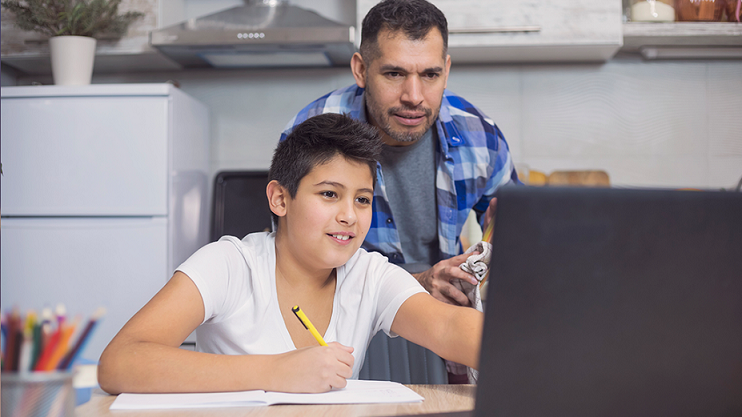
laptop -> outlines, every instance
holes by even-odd
[[[474,416],[715,416],[742,415],[742,192],[507,187],[499,191],[496,224],[492,237],[493,253],[485,309],[485,320]],[[450,416],[468,413],[443,413]]]

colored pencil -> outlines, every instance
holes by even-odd
[[[90,338],[93,330],[99,320],[106,312],[105,308],[99,307],[93,315],[78,338],[74,346],[69,351],[58,367],[58,369],[63,370],[70,369]]]
[[[24,332],[20,338],[21,342],[19,353],[19,360],[18,369],[17,369],[19,373],[27,373],[30,371],[30,367],[33,345],[33,339],[29,333]]]
[[[44,349],[48,343],[52,332],[52,322],[53,314],[50,307],[46,307],[42,309],[41,318],[39,329],[39,339],[34,348],[34,354],[32,360],[33,364],[31,369],[34,369],[39,360]]]
[[[15,307],[8,318],[8,336],[6,342],[5,356],[3,366],[3,371],[10,372],[17,370],[17,358],[18,332],[20,325],[20,315],[17,309]]]
[[[75,322],[68,324],[64,324],[60,332],[60,337],[57,344],[45,365],[43,370],[48,371],[55,370],[64,356],[68,348],[71,337],[77,325],[77,319]]]
[[[55,315],[57,320],[57,324],[60,328],[63,325],[66,318],[66,308],[64,304],[60,303],[56,305],[55,311]]]
[[[49,338],[43,349],[39,359],[34,367],[34,371],[42,371],[46,370],[47,365],[59,342],[61,335],[61,329],[57,328],[52,334]]]
[[[1,321],[0,326],[3,338],[7,340],[8,335],[7,328],[6,316],[3,312],[0,317],[1,317]],[[4,350],[3,353],[4,355]]]

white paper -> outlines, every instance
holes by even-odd
[[[120,394],[112,404],[110,410],[166,409],[189,408],[266,406],[276,404],[345,404],[368,403],[406,403],[423,401],[423,397],[401,384],[387,381],[347,380],[347,386],[342,389],[316,394],[299,394],[261,391],[261,390],[234,392],[180,394]]]

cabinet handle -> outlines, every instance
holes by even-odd
[[[505,26],[501,27],[481,27],[459,28],[455,28],[449,29],[449,34],[475,34],[498,33],[527,32],[538,32],[541,30],[541,26]]]

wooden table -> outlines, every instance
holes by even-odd
[[[282,405],[251,407],[185,409],[169,410],[155,410],[129,411],[117,410],[113,412],[109,411],[109,407],[116,397],[107,394],[99,389],[94,390],[90,401],[76,408],[75,417],[104,417],[108,416],[123,417],[167,417],[172,416],[199,417],[204,416],[231,417],[242,416],[291,417],[299,415],[312,417],[313,416],[387,416],[405,414],[414,414],[471,410],[474,409],[475,385],[406,385],[426,399],[422,403],[402,404],[364,404],[342,405]]]

